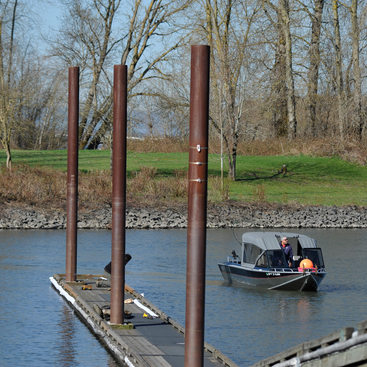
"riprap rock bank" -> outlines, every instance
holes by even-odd
[[[208,205],[207,228],[346,228],[367,228],[367,208],[353,206],[345,207],[329,207],[309,206],[305,207],[249,204],[234,204]],[[64,229],[66,225],[66,215],[63,211],[51,210],[38,210],[28,207],[1,207],[0,212],[0,229]],[[183,207],[173,208],[127,208],[126,223],[128,229],[152,229],[187,228],[187,208]],[[85,229],[106,229],[111,228],[111,208],[107,207],[96,210],[78,213],[78,227]]]

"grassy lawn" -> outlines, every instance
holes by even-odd
[[[156,168],[159,176],[170,176],[177,170],[186,169],[188,155],[185,153],[142,153],[128,152],[127,163],[128,176],[144,167],[149,167]],[[13,164],[24,164],[36,167],[49,167],[63,171],[67,170],[67,150],[44,151],[22,150],[12,150],[13,160]],[[87,172],[99,170],[109,170],[111,166],[111,155],[110,151],[100,151],[83,150],[79,152],[79,170],[82,172]],[[5,162],[5,154],[3,150],[0,150],[0,163]]]
[[[332,205],[356,205],[367,206],[367,167],[347,162],[337,158],[299,156],[237,156],[237,182],[226,179],[224,183],[224,197],[245,202],[258,201],[289,203]],[[127,165],[128,176],[133,177],[142,168],[152,168],[155,172],[155,180],[161,180],[175,176],[180,173],[183,178],[188,166],[188,153],[146,153],[128,152]],[[65,150],[51,151],[26,151],[14,150],[13,155],[13,165],[22,164],[40,167],[48,167],[61,171],[66,171],[67,154]],[[79,151],[79,168],[81,172],[101,171],[110,169],[110,151]],[[217,201],[222,199],[220,176],[220,156],[214,154],[209,156],[209,199]],[[287,167],[287,175],[277,174],[281,169],[284,163]],[[5,162],[5,152],[0,150],[0,162]]]
[[[233,199],[248,201],[252,199],[274,202],[331,205],[367,205],[367,191],[366,187],[367,177],[367,167],[350,163],[337,158],[298,156],[272,156],[270,157],[239,157],[237,176],[239,180],[231,184],[231,194]],[[279,171],[283,164],[287,164],[287,174],[270,177]]]

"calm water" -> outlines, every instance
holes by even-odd
[[[316,238],[323,251],[328,273],[318,293],[307,294],[288,292],[257,291],[239,287],[227,286],[223,281],[216,262],[225,259],[232,249],[240,249],[231,230],[209,230],[208,234],[207,255],[206,324],[205,340],[218,348],[241,366],[248,366],[257,361],[301,342],[325,335],[341,327],[352,326],[367,318],[367,297],[365,277],[367,254],[367,230],[302,230],[298,231]],[[78,319],[50,285],[48,277],[58,272],[64,272],[65,231],[0,231],[0,366],[117,366],[113,359]],[[144,293],[148,299],[179,322],[184,325],[185,301],[185,280],[186,230],[155,231],[139,230],[127,232],[127,250],[134,257],[127,267],[126,282],[137,290]],[[80,231],[78,239],[78,273],[101,273],[110,256],[110,231]],[[240,238],[242,230],[235,230],[235,234]]]

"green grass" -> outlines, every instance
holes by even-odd
[[[239,157],[237,176],[240,181],[231,183],[231,197],[236,200],[247,201],[261,196],[255,192],[260,192],[266,201],[275,202],[309,204],[332,205],[356,205],[367,206],[367,191],[366,187],[367,177],[367,167],[350,163],[337,158],[298,156],[272,156],[270,157]],[[288,174],[270,177],[280,170],[283,164],[287,165]]]
[[[142,153],[128,152],[127,161],[127,169],[129,176],[143,167],[155,167],[159,176],[170,176],[177,170],[186,169],[187,165],[187,159],[188,155],[185,153]],[[36,151],[30,150],[16,150],[12,151],[12,164],[24,164],[36,167],[49,167],[63,171],[67,170],[67,150]],[[88,172],[98,170],[109,170],[111,166],[111,155],[110,151],[88,150],[79,151],[78,167],[81,172]],[[3,150],[0,150],[0,163],[5,162],[5,154]]]
[[[237,163],[237,181],[233,182],[226,179],[224,185],[227,198],[240,201],[248,202],[261,201],[283,203],[296,203],[308,205],[352,205],[367,206],[367,167],[347,162],[337,158],[301,156],[238,156]],[[178,172],[186,172],[188,164],[188,153],[146,153],[128,152],[127,163],[128,177],[132,177],[142,168],[148,167],[156,169],[156,179],[163,179],[167,177],[175,176]],[[49,167],[66,172],[67,156],[66,150],[48,151],[31,151],[13,150],[13,164],[22,164],[41,167]],[[88,172],[96,170],[109,170],[111,159],[109,151],[79,151],[79,169],[83,172]],[[209,198],[214,201],[221,200],[223,196],[220,187],[220,156],[214,154],[209,156]],[[282,174],[277,175],[283,164],[287,164],[287,174],[283,176]],[[0,162],[5,162],[5,152],[0,150]]]

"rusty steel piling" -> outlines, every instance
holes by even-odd
[[[185,348],[185,367],[196,367],[203,366],[204,344],[204,324],[205,290],[206,242],[207,191],[208,134],[209,86],[209,65],[210,47],[205,45],[193,45],[191,51],[190,111],[189,158],[189,165],[188,212],[187,247],[186,288]]]
[[[113,176],[112,181],[112,242],[111,265],[111,310],[110,321],[114,324],[122,324],[124,321],[124,298],[125,276],[125,247],[126,193],[126,142],[127,108],[127,65],[114,65],[114,72],[113,101],[113,144],[112,167]]]
[[[66,242],[66,281],[76,281],[77,265],[77,214],[78,192],[78,130],[79,108],[79,67],[70,67],[68,71],[68,76],[69,80],[68,85],[68,142],[67,165],[67,219]]]

